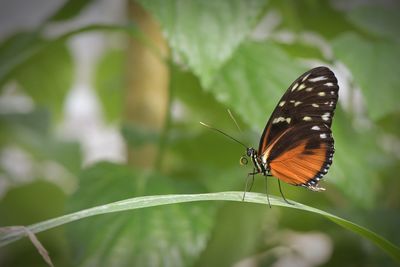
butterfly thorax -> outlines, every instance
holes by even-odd
[[[258,153],[255,149],[251,147],[252,148],[247,148],[247,150],[246,152],[248,157],[250,157],[253,163],[256,170],[256,173],[261,173],[266,176],[269,174],[269,169],[266,163],[263,163],[262,159],[261,158],[258,154]]]

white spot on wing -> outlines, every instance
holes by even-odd
[[[333,84],[332,82],[327,82],[329,83],[325,83],[325,85],[330,87],[334,85]]]
[[[273,124],[275,124],[285,120],[285,118],[283,117],[277,117],[279,118],[275,118],[273,121]]]
[[[302,82],[304,82],[310,75],[310,73],[308,74],[307,75],[303,77]]]
[[[314,126],[310,129],[315,130],[320,130],[320,127],[318,126]]]
[[[301,84],[298,88],[297,90],[299,91],[305,88],[306,86],[303,84]]]
[[[318,109],[319,105],[314,103],[312,105],[313,107],[317,107]]]
[[[321,96],[325,96],[327,94],[324,92],[319,92],[318,95]]]
[[[298,101],[294,103],[294,106],[297,106],[301,104],[303,102],[300,101]]]
[[[327,137],[325,133],[321,133],[323,134],[320,134],[320,138],[325,139]]]
[[[304,116],[303,119],[305,121],[311,121],[312,119],[312,118],[308,116]]]
[[[328,121],[330,116],[330,113],[326,112],[328,113],[324,113],[321,117],[324,121]]]
[[[298,83],[295,83],[291,90],[292,91],[296,90],[297,86],[298,88]]]
[[[280,108],[281,107],[287,102],[285,101],[281,101],[279,104]]]
[[[327,79],[327,77],[323,76],[319,76],[311,79],[308,80],[311,82],[315,82],[322,81]]]
[[[313,89],[314,88],[310,87],[306,89],[307,92],[311,92]]]
[[[291,118],[277,117],[279,118],[275,118],[272,123],[275,124],[277,123],[286,121],[288,124],[291,122]]]

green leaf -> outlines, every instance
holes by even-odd
[[[158,19],[162,27],[165,32],[165,36],[168,40],[175,58],[179,58],[184,63],[199,77],[203,86],[208,87],[212,81],[216,72],[231,56],[235,50],[254,27],[258,21],[260,15],[264,12],[265,0],[252,0],[248,1],[244,0],[204,1],[194,0],[190,1],[184,0],[165,1],[161,0],[155,1],[146,1],[140,0],[139,2],[151,13]]]
[[[382,118],[377,122],[382,128],[382,129],[388,133],[390,133],[397,136],[398,137],[400,137],[400,129],[399,125],[400,117],[400,112],[395,112],[397,113],[392,113]]]
[[[332,132],[335,139],[335,153],[332,166],[326,178],[326,180],[335,184],[341,189],[354,206],[358,206],[366,208],[370,208],[377,204],[377,193],[376,189],[380,180],[379,177],[379,170],[386,167],[382,164],[387,157],[383,152],[381,148],[378,144],[379,136],[375,130],[366,128],[354,127],[350,117],[345,114],[340,108],[335,113]]]
[[[39,37],[37,33],[18,33],[11,36],[2,43],[0,45],[0,85],[3,85],[9,78],[13,70],[21,64],[28,59],[42,46],[43,42]]]
[[[131,24],[122,26],[120,25],[99,25],[95,24],[76,29],[50,40],[44,40],[39,37],[38,33],[21,33],[11,37],[0,45],[0,85],[13,79],[17,79],[25,88],[24,89],[37,101],[41,104],[48,106],[59,115],[64,96],[72,81],[72,60],[68,51],[65,45],[65,41],[71,37],[85,32],[104,31],[122,32],[146,44],[150,49],[154,53],[158,56],[158,52],[149,42],[142,33],[138,31],[137,27]]]
[[[9,80],[15,70],[36,55],[45,51],[53,44],[58,44],[62,43],[67,39],[78,34],[95,31],[103,31],[122,32],[143,42],[150,47],[151,51],[158,55],[158,53],[145,37],[134,24],[122,25],[94,24],[78,28],[52,39],[44,41],[37,32],[31,33],[19,33],[12,36],[0,44],[0,85],[4,84],[5,81]]]
[[[168,195],[145,196],[128,199],[112,203],[106,204],[69,214],[36,224],[28,226],[29,230],[35,233],[50,229],[67,223],[96,215],[121,211],[135,209],[187,202],[204,201],[218,200],[219,201],[233,201],[242,202],[243,192],[220,192],[219,193]],[[290,200],[291,205],[286,203],[283,199],[270,195],[270,199],[271,205],[290,208],[321,215],[341,226],[369,240],[379,247],[388,255],[392,257],[395,261],[400,263],[400,248],[374,232],[352,222],[321,210]],[[3,246],[24,237],[24,232],[17,230],[13,232],[0,234],[0,246]],[[264,194],[248,192],[246,196],[245,202],[256,203],[266,206],[267,200]],[[104,235],[102,231],[92,225],[91,231],[95,231],[100,235]],[[132,237],[127,240],[128,244],[132,244]],[[102,186],[105,190],[101,193],[107,192],[108,187]],[[136,214],[136,220],[141,217],[137,214],[133,212],[133,216]],[[156,227],[151,230],[157,232]],[[182,229],[182,225],[178,228]],[[81,241],[86,241],[82,238]],[[106,251],[108,246],[105,246]],[[96,196],[98,198],[101,194]],[[117,258],[116,261],[121,260]]]
[[[72,225],[69,229],[69,236],[71,240],[71,246],[78,264],[83,266],[189,266],[205,246],[212,220],[212,207],[201,205],[192,206],[182,205],[133,212],[97,218],[93,218],[81,223]],[[71,198],[70,209],[78,210],[88,206],[103,204],[140,194],[150,193],[154,194],[179,191],[174,181],[162,176],[150,176],[133,172],[127,167],[104,163],[100,163],[84,171],[80,176],[80,188]],[[140,183],[145,177],[146,185]]]
[[[123,102],[124,76],[124,61],[125,55],[124,51],[118,50],[113,50],[105,53],[98,64],[95,76],[95,87],[101,103],[103,107],[103,111],[105,118],[109,121],[114,121],[120,118],[122,113]]]
[[[141,127],[135,125],[131,123],[127,124],[123,124],[121,128],[121,133],[128,145],[134,148],[136,148],[145,144],[151,143],[156,144],[159,140],[160,136],[159,132]]]
[[[190,72],[180,70],[178,66],[173,66],[171,73],[171,89],[174,101],[180,112],[178,119],[174,121],[169,134],[168,141],[168,150],[166,158],[168,162],[168,168],[175,170],[174,177],[197,179],[203,184],[207,186],[208,191],[217,191],[242,188],[243,178],[246,174],[246,170],[241,168],[238,159],[244,152],[244,148],[221,135],[211,131],[200,124],[200,121],[213,125],[227,132],[243,142],[247,143],[248,139],[247,132],[241,133],[237,128],[228,113],[225,106],[217,101],[211,92],[206,92],[201,86],[198,78]],[[243,127],[244,123],[236,115],[239,124]],[[240,187],[236,186],[240,183]]]
[[[217,99],[228,106],[243,118],[243,120],[254,127],[259,132],[263,129],[269,116],[272,112],[280,98],[293,81],[303,73],[306,69],[286,54],[279,46],[272,42],[245,42],[240,47],[230,61],[226,63],[223,69],[219,72],[215,82],[210,89]]]
[[[343,32],[353,29],[352,25],[347,21],[344,13],[336,10],[332,5],[332,1],[327,0],[309,1],[298,1],[288,0],[284,1],[278,0],[272,0],[269,4],[269,9],[278,11],[282,19],[282,21],[278,29],[280,30],[297,32],[311,32],[322,36],[328,39],[330,39]]]
[[[237,203],[226,203],[219,211],[217,215],[217,222],[207,246],[206,249],[198,259],[195,265],[196,267],[205,266],[233,266],[239,261],[251,255],[256,251],[259,252],[260,241],[266,239],[265,228],[272,226],[267,224],[268,217],[277,215],[278,210],[268,210],[266,213],[266,207],[262,205],[244,205]],[[278,220],[275,216],[272,220]]]
[[[306,43],[302,42],[296,42],[291,44],[282,43],[281,42],[280,47],[285,50],[286,53],[292,58],[298,58],[315,60],[318,59],[324,59],[324,56],[322,52],[318,47],[313,44]]]
[[[179,68],[179,66],[174,65],[171,69],[171,88],[173,96],[181,102],[185,111],[183,114],[181,120],[187,120],[189,124],[198,123],[202,121],[209,123],[218,123],[219,127],[223,128],[233,126],[232,122],[225,107],[215,99],[214,95],[209,92],[205,92],[201,86],[199,78],[189,71],[185,71]]]
[[[55,12],[49,19],[49,21],[56,21],[56,22],[70,19],[80,14],[81,11],[87,6],[93,2],[93,0],[69,0],[64,3],[64,4],[60,9]]]
[[[0,225],[23,224],[27,224],[50,217],[58,216],[62,215],[64,208],[65,196],[61,189],[51,183],[44,181],[38,181],[11,189],[5,194],[0,203]],[[42,206],[46,199],[51,199],[52,201],[48,203],[45,209]]]
[[[16,69],[13,76],[23,88],[27,94],[31,96],[38,104],[48,107],[59,117],[62,111],[65,97],[73,82],[73,65],[72,58],[65,44],[61,42],[57,42],[47,46],[47,49],[41,51],[30,58]]]
[[[350,22],[351,22],[356,26],[368,33],[372,34],[379,37],[388,38],[398,41],[400,41],[400,18],[398,15],[400,11],[400,5],[390,6],[392,7],[381,5],[371,6],[360,6],[348,12],[347,16]]]
[[[40,135],[48,135],[49,133],[51,120],[50,115],[48,111],[44,109],[36,109],[29,113],[9,113],[0,115],[0,127],[2,133],[7,132],[7,130],[12,129],[19,127],[29,129],[34,132]],[[13,137],[15,133],[9,133],[3,136]]]
[[[0,226],[11,225],[25,225],[51,217],[60,216],[64,211],[66,197],[63,191],[58,187],[51,183],[44,181],[37,181],[10,189],[2,198],[0,202]],[[39,255],[35,247],[27,239],[7,247],[1,249],[0,266],[45,266],[43,260]],[[37,236],[51,253],[51,256],[57,267],[59,262],[68,263],[69,259],[67,254],[68,249],[63,228],[56,228],[41,234]]]
[[[367,105],[366,107],[369,115],[374,121],[388,114],[399,110],[398,99],[400,99],[400,76],[398,72],[398,62],[400,62],[400,48],[398,44],[389,42],[367,40],[353,33],[347,33],[336,38],[333,42],[333,48],[337,58],[349,67],[355,82],[360,86]]]
[[[41,109],[37,109],[30,113],[24,114],[6,114],[0,115],[0,144],[16,144],[32,154],[36,159],[46,161],[55,161],[61,164],[72,173],[78,173],[81,167],[82,157],[79,144],[75,142],[70,142],[59,140],[53,136],[50,127],[50,115],[48,111]]]

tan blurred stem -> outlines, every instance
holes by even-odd
[[[169,70],[167,65],[147,46],[141,42],[131,38],[128,49],[127,86],[124,103],[124,118],[128,124],[132,124],[150,131],[161,133],[168,115],[169,91]],[[157,22],[138,4],[134,1],[128,1],[128,7],[129,17],[138,27],[143,32],[147,39],[160,53],[163,58],[166,58],[168,54],[167,44],[162,35],[161,29]],[[158,144],[146,144],[140,147],[132,147],[128,148],[128,164],[150,169],[155,166],[160,148]]]

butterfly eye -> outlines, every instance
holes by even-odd
[[[240,165],[247,165],[248,161],[248,159],[244,156],[243,155],[240,159]]]

